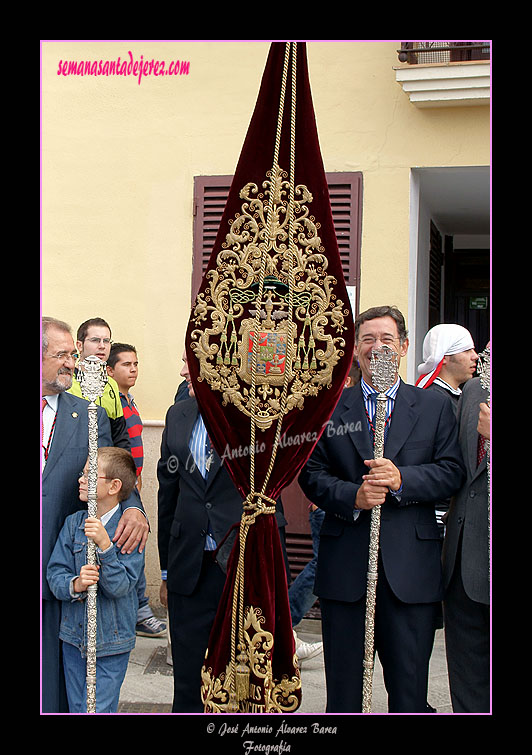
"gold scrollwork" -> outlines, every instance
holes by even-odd
[[[289,223],[289,185],[285,171],[269,171],[260,191],[256,184],[248,183],[240,190],[241,210],[230,223],[230,229],[217,257],[217,266],[207,273],[208,285],[197,297],[193,311],[192,349],[200,363],[199,380],[206,380],[212,390],[221,392],[223,405],[233,404],[246,415],[254,418],[259,429],[265,430],[294,407],[302,408],[306,396],[314,396],[323,388],[331,384],[333,369],[343,354],[346,306],[335,294],[336,278],[328,273],[328,261],[319,234],[320,225],[308,210],[313,196],[305,185],[296,185],[292,204],[293,222]],[[255,379],[256,392],[251,390],[254,339],[257,339]],[[281,401],[281,388],[288,381],[287,401]],[[264,283],[261,302],[257,297],[261,275]]]
[[[225,672],[214,678],[212,668],[202,667],[202,698],[205,708],[205,712],[212,713],[232,712],[233,708],[241,712],[283,713],[295,711],[299,707],[301,683],[296,655],[293,656],[294,674],[290,677],[285,673],[280,680],[273,679],[272,662],[272,654],[274,643],[273,634],[261,627],[265,620],[260,609],[252,606],[247,608],[244,624],[244,641],[243,646],[251,676],[261,680],[261,684],[250,684],[247,698],[234,703],[231,693],[231,664],[227,666]]]

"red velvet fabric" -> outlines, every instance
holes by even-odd
[[[260,623],[260,633],[252,626],[245,629],[247,644],[257,650],[256,663],[250,663],[249,694],[246,700],[240,701],[238,712],[260,713],[269,712],[294,712],[300,706],[301,696],[299,673],[294,657],[294,643],[289,605],[285,567],[275,515],[262,515],[257,517],[254,524],[250,526],[245,545],[244,575],[245,583],[244,617],[248,616],[248,607],[255,609],[257,619]],[[208,651],[206,655],[205,668],[211,680],[221,680],[222,684],[227,681],[228,664],[231,658],[232,608],[235,579],[238,571],[239,547],[240,542],[238,536],[229,559],[227,577],[219,608],[211,631]],[[214,689],[204,685],[202,691],[206,712],[236,712],[227,707],[230,702],[229,690]],[[238,644],[238,630],[235,635]]]
[[[294,408],[283,418],[281,443],[265,493],[271,499],[276,499],[284,488],[294,479],[308,458],[336,405],[352,361],[354,330],[337,244],[324,169],[320,151],[309,81],[305,43],[297,43],[297,56],[295,167],[295,185],[304,184],[311,193],[310,212],[318,225],[323,254],[327,257],[327,273],[335,276],[335,298],[342,301],[347,328],[342,333],[344,355],[332,371],[332,382],[313,395],[305,396],[302,408]],[[245,553],[245,605],[260,608],[264,619],[264,626],[274,637],[275,642],[271,657],[275,679],[293,675],[293,642],[283,559],[275,519],[272,514],[261,514],[249,528]],[[261,187],[272,166],[285,47],[285,43],[272,43],[256,105],[241,154],[207,270],[199,290],[199,296],[209,289],[209,272],[216,269],[218,255],[226,238],[229,222],[241,212],[242,200],[240,190],[251,181]],[[224,406],[221,392],[211,388],[206,380],[199,379],[199,362],[191,346],[193,332],[199,328],[192,315],[186,337],[187,359],[196,397],[212,442],[244,500],[250,491],[250,418],[231,403]],[[229,565],[225,590],[211,635],[206,666],[212,669],[215,677],[223,676],[229,659],[233,586],[236,574],[240,541],[237,536]],[[256,430],[255,491],[261,490],[271,459],[277,422],[265,431]],[[289,74],[278,164],[284,170],[289,171],[291,78]],[[323,329],[337,339],[338,331],[329,320]],[[243,304],[247,317],[253,317],[254,301]]]

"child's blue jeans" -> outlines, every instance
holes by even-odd
[[[130,651],[123,653],[99,657],[96,662],[96,713],[117,713],[120,691],[127,669]],[[76,647],[63,641],[63,662],[69,708],[69,713],[86,713],[86,659]]]

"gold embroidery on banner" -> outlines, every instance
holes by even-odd
[[[334,367],[343,355],[345,318],[350,312],[335,294],[336,278],[327,272],[328,261],[318,233],[320,225],[308,210],[313,197],[305,185],[295,186],[293,236],[290,240],[288,203],[289,183],[285,172],[279,168],[269,172],[262,186],[263,194],[255,183],[247,183],[240,192],[241,212],[232,221],[222,249],[217,256],[217,266],[208,273],[208,286],[196,299],[193,314],[192,349],[200,363],[199,380],[206,380],[212,390],[221,391],[223,405],[233,404],[247,416],[254,417],[257,427],[263,431],[295,407],[302,409],[306,396],[316,396],[321,389],[331,384]],[[259,322],[256,374],[256,396],[251,390],[253,344]],[[257,302],[260,274],[265,262],[264,293],[261,302]],[[281,401],[282,388],[287,379],[289,386],[286,402]],[[257,306],[248,310],[252,317],[245,316],[245,304]]]
[[[285,673],[279,681],[273,680],[272,663],[272,654],[274,642],[272,633],[263,629],[264,618],[259,608],[247,607],[244,625],[244,648],[251,675],[262,681],[261,685],[250,683],[248,697],[235,703],[231,696],[231,664],[227,665],[226,670],[218,678],[214,678],[212,668],[202,667],[202,699],[206,713],[248,712],[267,713],[283,713],[296,711],[301,700],[297,693],[301,688],[301,683],[296,655],[292,656],[294,672],[290,678]]]

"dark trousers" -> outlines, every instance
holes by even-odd
[[[173,664],[174,688],[173,713],[201,713],[205,711],[201,699],[201,669],[203,665],[208,644],[210,631],[215,618],[225,581],[225,574],[213,560],[212,555],[206,552],[203,561],[202,569],[198,584],[191,595],[183,595],[168,591],[168,614]]]
[[[61,602],[56,600],[42,600],[42,660],[41,664],[42,676],[42,713],[69,713],[63,668],[62,649],[62,643],[59,637],[61,614]]]
[[[445,596],[444,607],[446,649],[452,706],[455,713],[490,713],[490,611],[489,606],[470,599],[465,592],[462,581],[460,556],[458,555],[454,571]]]
[[[388,709],[390,713],[426,713],[429,663],[433,645],[435,620],[439,603],[417,604],[405,604],[396,598],[389,586],[381,566],[379,571],[376,600],[374,645],[383,669],[384,680],[388,696]],[[356,713],[362,711],[362,692],[366,599],[365,595],[361,600],[351,603],[331,600],[320,597],[327,695],[327,713]]]

